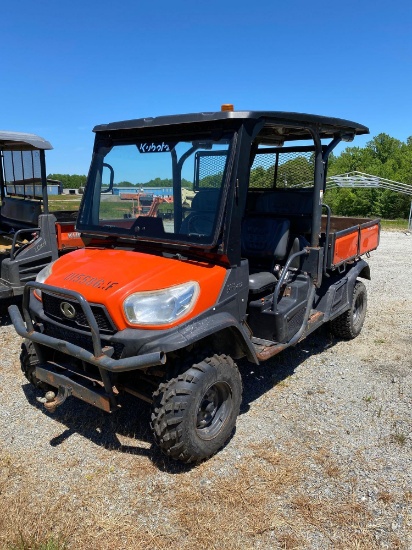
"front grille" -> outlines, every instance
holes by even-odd
[[[83,348],[93,353],[93,344],[92,339],[89,335],[79,333],[50,323],[43,323],[44,329],[44,334],[59,339],[63,340]],[[120,359],[124,348],[124,344],[118,343],[112,343],[102,339],[101,342],[102,347],[111,346],[114,348],[114,353],[112,357],[115,359]]]
[[[43,306],[44,312],[46,316],[64,323],[64,324],[73,328],[85,328],[91,330],[82,308],[76,300],[67,299],[57,295],[42,292]],[[102,333],[113,334],[117,331],[105,307],[100,305],[91,305],[91,309],[96,320],[99,329]],[[62,311],[61,306],[64,302],[69,303],[75,309],[75,315],[72,320],[65,316]]]

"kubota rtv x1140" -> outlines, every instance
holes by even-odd
[[[217,112],[138,119],[97,126],[93,157],[76,225],[86,246],[62,257],[43,269],[35,282],[26,284],[22,317],[15,305],[8,309],[18,334],[26,338],[21,356],[23,372],[35,386],[48,390],[43,399],[46,409],[53,410],[71,395],[111,413],[120,405],[124,391],[152,402],[151,427],[156,441],[167,455],[186,462],[202,460],[219,450],[233,431],[241,402],[242,382],[235,361],[243,357],[257,364],[292,346],[327,321],[335,334],[351,339],[360,333],[366,313],[366,290],[359,278],[370,279],[370,269],[361,256],[379,245],[379,221],[333,218],[323,201],[328,155],[342,141],[351,141],[356,135],[369,133],[365,126],[346,120],[298,113],[224,110]],[[141,184],[159,178],[172,188],[172,214],[166,217],[130,216],[116,197],[102,192],[125,180]],[[183,201],[187,188],[193,193],[190,207]]]

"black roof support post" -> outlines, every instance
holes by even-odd
[[[328,159],[330,154],[335,148],[342,140],[342,139],[341,135],[339,135],[334,137],[334,138],[327,146],[323,151],[324,171],[325,169],[324,178],[323,191],[326,191],[326,183],[327,175]]]
[[[5,197],[5,183],[4,179],[3,162],[3,153],[0,149],[0,186],[1,204],[2,204]]]
[[[171,151],[172,160],[173,194],[174,223],[174,229],[175,233],[179,233],[182,222],[183,214],[182,200],[181,189],[181,168],[178,161],[177,156],[175,149]]]
[[[315,162],[314,185],[314,192],[313,203],[312,218],[311,241],[311,247],[319,247],[319,235],[321,227],[322,201],[324,182],[324,178],[325,168],[322,151],[322,143],[318,131],[314,128],[310,128],[311,133],[315,144]]]
[[[49,213],[48,204],[47,181],[46,171],[45,156],[45,152],[42,148],[39,152],[40,152],[40,161],[41,175],[42,189],[43,207],[43,211],[44,215]]]

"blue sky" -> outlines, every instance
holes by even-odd
[[[236,109],[297,111],[347,118],[369,126],[372,137],[383,131],[403,141],[412,134],[412,6],[408,1],[359,0],[310,2],[301,0],[279,2],[275,0],[194,2],[190,1],[72,0],[65,2],[46,0],[13,0],[2,5],[0,24],[2,47],[0,75],[0,129],[37,133],[50,141],[55,148],[47,156],[48,173],[87,173],[91,156],[94,125],[118,120],[179,113],[218,110],[222,103],[233,103]],[[353,143],[363,146],[371,137],[360,137]]]

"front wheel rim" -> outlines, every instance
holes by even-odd
[[[196,419],[196,429],[197,433],[201,439],[208,440],[217,436],[225,424],[230,414],[232,407],[232,397],[230,387],[226,382],[219,382],[210,386],[205,393],[200,401],[197,412]]]

